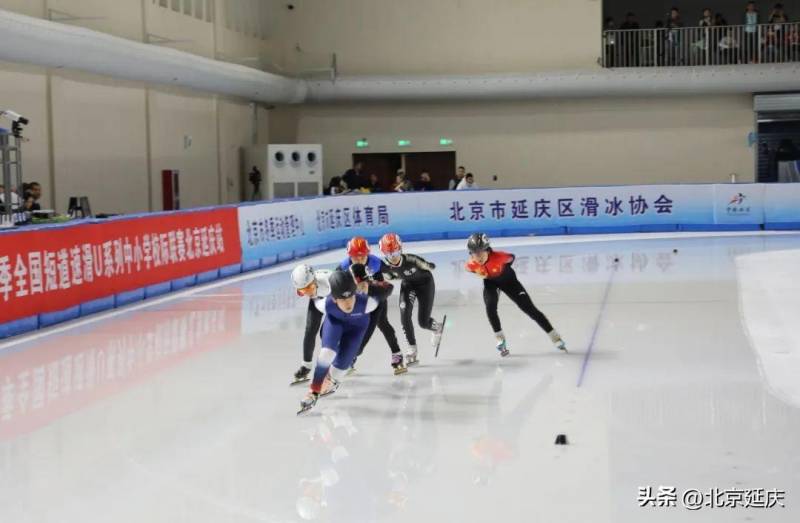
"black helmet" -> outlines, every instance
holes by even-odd
[[[329,278],[329,282],[331,290],[331,296],[336,299],[344,299],[352,297],[355,293],[357,289],[356,283],[352,275],[348,272],[340,270],[335,270]]]
[[[467,244],[468,253],[472,253],[489,250],[490,244],[488,236],[484,233],[474,233],[470,235]]]

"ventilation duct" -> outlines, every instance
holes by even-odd
[[[0,10],[0,32],[3,36],[3,42],[0,46],[0,60],[38,65],[46,67],[71,69],[128,80],[171,85],[240,97],[270,103],[298,103],[305,99],[305,83],[296,80],[267,73],[243,66],[210,59],[177,50],[141,43],[83,28],[57,23]]]
[[[334,81],[309,81],[279,76],[243,66],[214,60],[172,49],[145,44],[78,27],[61,24],[0,10],[0,33],[4,37],[0,52],[0,60],[32,64],[46,67],[72,69],[120,79],[178,86],[268,103],[399,101],[434,101],[527,99],[551,97],[653,96],[793,91],[800,89],[800,64],[770,64],[735,66],[625,69],[594,69],[585,71],[489,75],[424,77],[361,77],[339,78]]]
[[[634,69],[599,69],[590,71],[552,72],[533,74],[518,74],[424,77],[366,77],[340,78],[335,81],[309,81],[307,100],[311,102],[408,100],[468,100],[525,99],[555,97],[655,96],[740,93],[795,90],[800,89],[800,64],[764,64],[740,66],[648,68]]]

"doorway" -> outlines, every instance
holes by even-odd
[[[356,153],[352,155],[353,163],[363,162],[363,172],[368,176],[373,173],[377,175],[379,183],[385,191],[391,191],[395,181],[398,170],[404,170],[408,178],[416,185],[420,180],[421,172],[426,171],[430,174],[433,190],[447,190],[449,180],[453,177],[456,167],[456,151],[451,151],[439,152],[387,153]]]

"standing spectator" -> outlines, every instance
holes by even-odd
[[[783,4],[778,3],[774,6],[769,19],[769,23],[774,25],[770,28],[774,31],[774,60],[779,62],[782,61],[784,45],[785,45],[786,33],[784,24],[788,23],[789,19],[784,10]]]
[[[629,32],[620,33],[620,44],[623,55],[626,61],[626,65],[637,67],[641,65],[639,61],[639,54],[641,42],[639,33]],[[628,12],[625,21],[620,27],[620,29],[630,31],[639,30],[640,26],[633,12]]]
[[[665,51],[664,47],[666,35],[664,29],[664,24],[661,20],[657,20],[654,25],[655,30],[653,32],[654,41],[652,43],[654,51],[654,66],[661,66],[665,64]]]
[[[362,175],[363,163],[359,161],[354,164],[353,168],[346,171],[342,178],[342,179],[347,185],[348,189],[354,191],[366,186],[366,181]]]
[[[365,188],[371,193],[375,193],[384,192],[382,185],[380,184],[378,176],[374,173],[369,174],[369,180]]]
[[[610,68],[614,68],[616,63],[615,59],[616,55],[615,36],[615,31],[616,27],[612,17],[606,17],[604,28],[606,32],[604,35],[605,37],[605,67]]]
[[[474,181],[474,177],[472,173],[467,173],[464,178],[459,184],[455,190],[465,190],[478,189],[479,187]]]
[[[706,28],[714,26],[714,18],[711,9],[705,8],[702,13],[702,17],[698,23],[698,27]]]
[[[747,63],[756,63],[758,60],[758,32],[759,14],[755,2],[748,2],[744,16],[744,58]]]
[[[456,171],[454,178],[451,179],[448,184],[448,190],[455,190],[460,182],[464,177],[466,172],[464,166],[459,166]]]
[[[714,24],[713,37],[711,41],[713,60],[712,60],[714,64],[719,64],[723,63],[723,54],[720,50],[719,43],[723,40],[727,33],[727,29],[723,29],[729,25],[721,13],[715,13]]]
[[[431,180],[430,175],[427,171],[422,171],[420,175],[420,182],[417,184],[416,189],[418,191],[429,191],[434,190]]]
[[[800,34],[796,25],[792,25],[789,29],[787,35],[786,43],[788,47],[788,60],[794,62],[800,60]]]
[[[667,30],[667,53],[668,65],[681,65],[682,61],[680,53],[682,35],[680,30],[684,27],[679,10],[676,6],[670,10],[670,17],[666,26]]]
[[[709,43],[711,39],[711,28],[714,24],[714,18],[711,9],[705,8],[702,13],[702,17],[698,23],[698,27],[702,28],[703,30],[699,39],[692,44],[696,52],[700,54],[700,60],[694,61],[697,63],[708,64],[707,55],[709,48]]]
[[[248,178],[253,187],[253,193],[251,201],[261,200],[263,197],[261,193],[260,186],[263,178],[261,173],[257,166],[253,166],[249,174]]]

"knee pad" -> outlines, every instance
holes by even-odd
[[[326,366],[330,366],[336,356],[336,352],[329,348],[322,348],[320,352],[317,360],[319,364]]]

